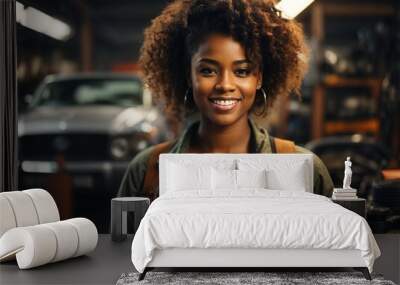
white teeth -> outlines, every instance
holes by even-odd
[[[213,100],[213,103],[220,105],[227,106],[227,105],[231,105],[235,104],[235,100]]]

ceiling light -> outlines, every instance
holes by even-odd
[[[283,0],[278,3],[277,3],[275,7],[282,12],[282,16],[287,19],[293,19],[312,3],[315,0]]]
[[[36,9],[31,7],[24,8],[24,5],[16,1],[16,19],[18,23],[26,27],[36,31],[47,35],[55,39],[64,41],[68,39],[71,35],[71,29],[69,25]]]

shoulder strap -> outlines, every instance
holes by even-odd
[[[158,196],[158,190],[157,192],[159,182],[158,169],[158,165],[159,155],[162,153],[168,152],[172,146],[174,142],[168,141],[163,143],[156,145],[150,154],[147,164],[147,169],[145,175],[143,187],[144,192],[147,197],[152,201]]]
[[[295,150],[295,145],[293,141],[271,137],[271,149],[273,153],[293,153],[297,150]]]

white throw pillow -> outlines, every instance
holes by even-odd
[[[216,190],[223,190],[221,189],[233,191],[232,190],[237,190],[236,175],[236,170],[226,169],[217,169],[213,167],[212,170],[212,174],[213,174],[212,178],[213,184],[213,189]]]
[[[304,168],[304,163],[298,163],[291,166],[290,171],[285,171],[274,169],[269,169],[267,172],[267,179],[268,183],[267,184],[269,189],[276,190],[302,191],[306,192],[306,187],[307,183]]]
[[[285,159],[274,160],[269,161],[258,159],[249,159],[245,160],[238,160],[238,166],[240,170],[254,171],[258,171],[261,169],[266,169],[266,174],[267,188],[273,190],[306,191],[307,187],[309,184],[308,177],[307,166],[305,161],[300,161]]]
[[[267,179],[267,171],[268,170],[265,169],[261,170],[236,170],[237,178],[237,187],[240,188],[268,188]]]
[[[181,191],[199,189],[212,189],[211,178],[211,167],[201,166],[186,165],[182,164],[170,163],[168,165],[168,174],[167,185],[168,191]]]

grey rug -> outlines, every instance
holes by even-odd
[[[215,285],[220,284],[226,285],[243,284],[263,284],[272,285],[317,284],[337,285],[352,284],[364,284],[395,285],[393,281],[384,280],[382,276],[372,274],[373,281],[366,280],[361,272],[157,272],[151,271],[146,274],[145,280],[138,281],[139,273],[132,273],[122,274],[116,284],[118,285],[151,284],[169,284],[173,285],[200,284],[211,284]]]

